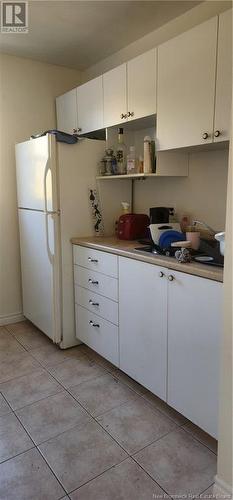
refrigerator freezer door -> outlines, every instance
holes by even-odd
[[[54,136],[48,135],[36,139],[27,141],[16,145],[16,164],[17,186],[18,207],[44,211],[57,211],[59,207],[57,197],[56,164],[56,141]]]
[[[60,285],[59,251],[58,233],[59,217],[56,215],[51,215],[38,211],[27,210],[19,209],[20,242],[23,298],[23,314],[56,343],[60,342],[61,338]]]

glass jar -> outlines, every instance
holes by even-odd
[[[113,150],[110,148],[109,147],[106,151],[106,153],[104,159],[106,168],[105,175],[107,175],[108,176],[113,175],[113,158],[114,158],[113,154]]]

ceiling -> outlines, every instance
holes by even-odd
[[[77,69],[84,70],[94,64],[138,39],[192,8],[201,2],[197,0],[183,0],[179,1],[173,0],[167,0],[141,1],[137,0],[125,1],[118,0],[98,1],[81,1],[77,0],[69,1],[37,1],[29,1],[29,34],[16,34],[0,33],[0,51],[5,53],[33,59],[49,63],[61,65]]]

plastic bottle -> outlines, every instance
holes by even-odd
[[[143,166],[144,170],[144,173],[150,173],[152,172],[152,168],[151,149],[151,140],[150,136],[145,136],[144,139],[144,162]]]
[[[128,155],[127,156],[127,174],[130,174],[137,173],[137,167],[135,153],[135,148],[134,146],[130,146],[130,151]]]

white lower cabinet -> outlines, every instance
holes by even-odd
[[[198,277],[125,258],[119,258],[119,334],[120,368],[129,375],[162,399],[212,436],[217,437],[219,378],[219,362],[220,340],[222,325],[222,284],[208,279]]]
[[[166,270],[157,266],[152,265],[134,260],[121,257],[119,259],[119,334],[120,356],[120,368],[130,376],[164,400],[166,400],[167,347],[167,322],[166,318],[167,306],[167,283],[165,277]]]
[[[95,255],[88,249],[83,250],[79,248],[74,249],[75,306],[76,310],[76,336],[82,341],[163,400],[212,436],[217,437],[219,378],[219,364],[220,342],[222,327],[222,301],[223,287],[222,283],[123,257],[114,257],[110,266],[109,253],[105,264],[103,252],[95,251]],[[89,255],[96,260],[101,270],[106,270],[115,277],[93,270],[93,263],[87,259]],[[84,263],[91,268],[86,268],[76,264],[85,252],[87,257]]]
[[[169,283],[168,290],[168,396],[167,400],[168,404],[184,415],[197,425],[213,436],[217,437],[219,379],[219,364],[220,338],[222,327],[222,284],[214,281],[193,276],[178,272],[169,273],[175,278]]]
[[[76,323],[79,339],[81,340],[91,348],[117,366],[119,365],[118,352],[118,327],[102,318],[90,312],[83,307],[76,304]]]

